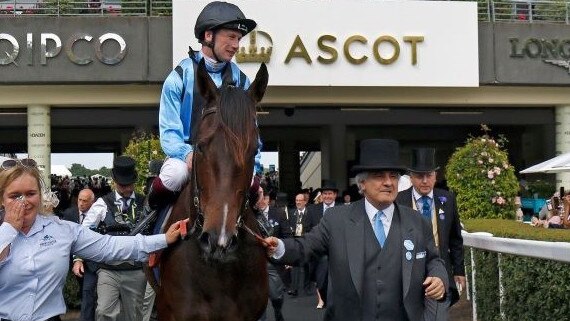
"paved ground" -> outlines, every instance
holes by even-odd
[[[316,309],[317,297],[309,296],[291,297],[286,295],[284,306],[284,317],[286,321],[321,321],[323,318],[324,310]],[[466,300],[464,294],[461,299],[450,311],[450,321],[472,321],[471,306],[471,302]],[[79,321],[79,315],[78,311],[71,311],[63,317],[62,320],[73,321]],[[274,321],[273,311],[271,307],[268,307],[268,321]]]

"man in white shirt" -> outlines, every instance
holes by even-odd
[[[307,201],[303,192],[298,192],[295,197],[295,209],[290,212],[294,213],[290,217],[289,225],[291,226],[293,236],[297,238],[301,237],[310,230],[307,208],[306,209]],[[300,266],[293,267],[291,273],[291,287],[288,293],[289,295],[296,296],[301,292],[305,292],[307,295],[310,290],[310,269],[309,262]]]

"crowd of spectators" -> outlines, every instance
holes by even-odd
[[[94,193],[96,198],[102,196],[111,191],[110,182],[106,177],[94,175],[95,176],[75,176],[77,177],[60,176],[52,174],[50,178],[51,180],[50,184],[52,192],[56,194],[59,200],[59,204],[54,210],[55,214],[60,215],[66,209],[75,204],[76,204],[79,193],[82,189],[87,188],[91,189]]]
[[[570,222],[569,218],[570,208],[570,193],[564,193],[561,198],[560,192],[555,192],[551,198],[547,200],[545,205],[541,209],[538,216],[532,216],[531,223],[532,226],[548,228],[555,228],[559,229],[570,228]]]

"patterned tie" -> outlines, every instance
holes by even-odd
[[[430,222],[431,220],[431,204],[430,206],[431,200],[429,196],[422,196],[421,198],[423,203],[422,210],[422,215],[428,219]]]
[[[381,247],[383,247],[386,239],[386,237],[383,224],[381,220],[381,217],[385,215],[382,211],[378,211],[374,217],[375,226],[374,227],[374,231],[377,239]]]
[[[130,198],[126,197],[124,197],[120,200],[122,200],[122,207],[121,209],[123,214],[127,213],[129,207],[129,203],[128,202]]]

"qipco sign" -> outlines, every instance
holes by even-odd
[[[56,57],[61,53],[62,49],[69,60],[75,64],[80,65],[88,65],[94,61],[98,61],[106,65],[115,65],[121,62],[127,53],[127,45],[123,37],[115,33],[106,33],[97,37],[91,35],[86,33],[78,33],[71,36],[63,43],[60,37],[53,33],[41,33],[39,36],[40,40],[39,57],[41,65],[47,65],[48,59]],[[0,33],[0,49],[9,48],[2,54],[0,54],[0,66],[13,64],[18,66],[22,61],[28,65],[33,65],[33,57],[34,51],[37,46],[37,36],[31,33],[26,33],[26,46],[22,51],[19,43],[15,37],[6,33]],[[86,45],[92,47],[92,50],[85,50]],[[77,50],[81,46],[83,50]],[[18,60],[19,55],[23,56]]]

